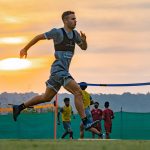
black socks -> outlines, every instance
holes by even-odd
[[[87,117],[86,117],[82,119],[83,124],[86,125],[87,123]]]

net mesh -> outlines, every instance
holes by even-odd
[[[22,113],[19,117],[17,122],[14,122],[12,118],[12,114],[11,113],[6,115],[0,115],[0,139],[53,139],[54,137],[54,112],[39,113],[35,112],[31,113],[32,112],[28,113]],[[145,140],[150,139],[150,113],[136,113],[124,112],[120,111],[122,112],[115,112],[115,117],[113,121],[112,131],[111,135],[110,135],[112,139],[141,139]],[[78,114],[76,114],[74,119],[72,119],[71,124],[75,139],[79,139],[79,125],[80,127],[81,120]],[[59,139],[63,133],[64,131],[63,126],[61,121],[61,125],[57,125],[57,138]],[[92,136],[90,132],[85,132],[85,138],[92,138]],[[103,120],[102,122],[102,128],[103,126]],[[104,128],[103,131],[104,133]]]

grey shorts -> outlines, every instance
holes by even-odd
[[[46,86],[52,89],[57,92],[58,92],[62,85],[63,86],[65,87],[72,79],[73,81],[73,77],[67,72],[63,72],[65,71],[61,72],[60,72],[56,74],[50,76],[49,78],[46,82]]]
[[[89,123],[92,123],[93,121],[92,115],[90,109],[90,107],[86,107],[88,108],[85,108],[85,113]]]

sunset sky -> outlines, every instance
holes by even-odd
[[[67,10],[72,10],[76,12],[77,24],[76,29],[85,33],[87,37],[88,45],[87,51],[83,51],[76,45],[76,51],[70,68],[70,72],[77,82],[85,81],[89,83],[123,83],[150,82],[150,0],[93,0],[79,0],[81,1],[73,0],[9,0],[0,0],[0,70],[0,93],[5,92],[29,92],[31,91],[39,93],[43,93],[45,90],[45,81],[48,80],[50,67],[54,59],[53,54],[54,52],[52,40],[48,41],[48,40],[41,41],[32,47],[29,51],[27,61],[25,62],[18,61],[18,59],[11,59],[14,58],[19,58],[19,52],[34,36],[48,31],[53,28],[58,28],[63,26],[61,19],[61,13]],[[88,91],[92,93],[116,93],[116,94],[125,92],[138,93],[146,93],[150,91],[150,86],[146,86],[142,87],[119,87],[115,88],[105,87],[88,87]],[[59,92],[66,92],[63,88]],[[19,68],[22,62],[23,64],[24,65]],[[12,60],[17,60],[16,63]]]

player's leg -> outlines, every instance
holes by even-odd
[[[61,138],[64,139],[69,132],[67,131],[65,131],[62,136]]]
[[[68,81],[66,85],[64,85],[64,88],[73,94],[75,98],[75,105],[78,112],[81,118],[84,125],[85,130],[87,130],[91,128],[96,122],[91,122],[93,123],[88,122],[88,120],[85,114],[83,104],[83,99],[81,90],[79,86],[74,80],[69,78],[69,83]]]
[[[107,126],[106,138],[109,139],[110,139],[110,135],[112,128],[112,124],[109,124],[108,128]]]
[[[99,139],[102,139],[102,132],[101,126],[101,122],[100,121],[96,124],[95,128],[101,133],[101,135],[98,135]]]
[[[110,135],[109,137],[110,131],[110,125],[109,124],[105,124],[105,129],[106,135],[106,139],[110,139]]]
[[[97,129],[99,132],[100,134],[101,133],[101,132],[98,127],[98,124],[100,123],[98,123],[93,126],[93,127]],[[96,133],[92,132],[92,138],[95,138],[95,134]],[[100,137],[100,135],[99,133],[98,137]]]
[[[96,129],[96,126],[99,122],[99,120],[95,120],[94,122],[95,122],[94,126],[93,126],[88,130],[95,134],[99,136],[102,136],[101,132]],[[93,118],[90,110],[90,107],[86,107],[88,108],[85,108],[85,113],[88,118],[88,120],[90,123],[93,122]]]
[[[76,82],[72,79],[71,79],[67,85],[63,87],[68,91],[71,92],[75,97],[75,106],[81,118],[85,118],[86,116],[84,111],[83,102],[82,93],[80,88]]]
[[[70,139],[73,139],[73,132],[71,128],[71,122],[70,121],[66,121],[65,126],[65,130],[68,132]]]
[[[92,132],[92,137],[94,140],[95,136],[95,133]]]
[[[70,128],[69,132],[70,136],[69,135],[70,139],[73,139],[73,132]]]
[[[73,139],[73,131],[69,131],[70,137],[70,139]]]
[[[91,131],[95,136],[95,134],[99,136],[97,137],[102,137],[102,133],[97,129],[97,125],[99,122],[99,120],[94,121],[97,123],[91,128],[88,130]],[[92,115],[89,108],[88,110],[87,108],[86,113],[89,117],[89,119],[92,123],[93,117],[92,119]]]
[[[84,127],[82,122],[80,125],[80,138],[83,139],[84,137]]]
[[[57,93],[57,92],[52,89],[48,87],[47,86],[45,93],[41,95],[37,96],[34,97],[25,103],[24,102],[25,107],[33,106],[38,104],[51,101],[53,98]]]
[[[92,127],[88,130],[95,134],[99,136],[100,137],[102,137],[102,133],[95,128],[93,127]]]
[[[73,139],[73,132],[71,128],[71,122],[69,120],[68,125],[68,131],[70,135],[70,139]]]
[[[30,106],[36,105],[42,103],[46,102],[51,101],[54,96],[55,96],[57,92],[54,90],[48,87],[46,87],[46,90],[44,94],[36,96],[32,98],[28,101],[20,105],[13,105],[13,115],[14,121],[16,121],[18,116],[22,110]]]
[[[69,129],[70,127],[67,121],[63,121],[63,127],[65,131],[61,138],[64,139],[66,136],[67,135],[69,134]]]
[[[106,132],[106,139],[110,139],[109,134],[109,132]]]

